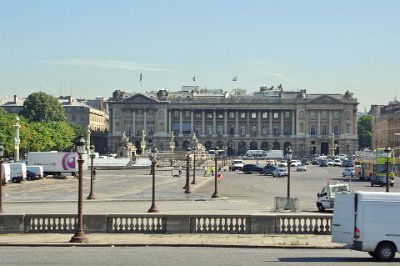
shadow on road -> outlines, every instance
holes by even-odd
[[[333,262],[358,262],[379,263],[383,263],[378,261],[377,261],[372,258],[368,257],[317,257],[302,257],[300,258],[280,258],[278,259],[282,262],[298,262],[303,263],[310,262],[314,263]],[[400,259],[396,259],[392,261],[395,262],[400,262]]]

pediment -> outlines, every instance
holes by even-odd
[[[308,104],[312,103],[313,104],[339,104],[343,103],[343,102],[331,96],[327,95],[322,95],[318,97],[309,101],[308,100]]]
[[[122,101],[125,103],[131,103],[142,104],[146,104],[159,103],[159,101],[155,99],[149,97],[142,94],[138,93]]]

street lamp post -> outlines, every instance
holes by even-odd
[[[75,139],[75,144],[77,151],[79,155],[78,163],[79,171],[78,195],[78,222],[75,234],[71,239],[70,242],[75,243],[81,243],[88,242],[88,240],[84,234],[83,225],[83,220],[82,205],[83,199],[82,195],[83,185],[83,165],[84,161],[82,157],[85,153],[85,139],[80,135]]]
[[[291,166],[292,150],[290,146],[289,145],[287,152],[287,156],[288,170],[287,187],[287,198],[290,198],[290,182]]]
[[[88,200],[92,200],[96,198],[95,197],[93,191],[94,172],[94,163],[95,151],[95,147],[94,145],[90,145],[89,151],[90,149],[91,166],[91,173],[90,188],[90,192],[87,198]]]
[[[159,212],[158,208],[156,207],[155,200],[155,166],[157,162],[156,159],[157,149],[154,145],[153,148],[151,150],[151,157],[150,155],[151,163],[152,181],[152,204],[149,210],[147,211],[150,213],[155,213]]]
[[[0,213],[2,213],[3,212],[2,207],[2,191],[3,181],[4,183],[3,179],[2,166],[3,162],[4,148],[1,144],[0,146],[0,180],[1,178],[0,187]]]
[[[196,147],[194,147],[193,152],[193,178],[191,184],[196,184],[195,175],[196,177],[196,154],[197,150]]]
[[[174,134],[175,133],[171,132],[170,137],[170,142],[169,146],[170,144],[171,154],[171,166],[173,166],[174,156],[174,151],[175,145]]]
[[[186,183],[184,187],[185,191],[185,193],[189,194],[191,193],[190,188],[190,183],[189,178],[190,175],[189,170],[190,156],[191,150],[189,146],[186,150]]]
[[[16,124],[14,126],[15,131],[14,146],[14,160],[15,162],[19,162],[20,161],[19,157],[19,153],[20,137],[20,129],[21,127],[19,123],[20,120],[18,116],[16,116]]]
[[[389,192],[389,168],[390,164],[389,159],[390,159],[392,150],[391,149],[389,145],[387,145],[384,151],[386,159],[386,192]]]
[[[220,197],[218,193],[218,187],[217,183],[218,175],[218,153],[217,148],[215,148],[216,152],[214,156],[214,173],[215,185],[214,192],[212,196],[212,198],[218,198]]]

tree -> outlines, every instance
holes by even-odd
[[[367,148],[371,148],[372,144],[372,122],[373,116],[369,115],[364,115],[359,118],[358,123],[358,136],[359,140],[358,142],[361,149]]]
[[[20,113],[20,115],[26,117],[29,121],[38,122],[54,122],[65,121],[66,118],[63,106],[60,104],[56,97],[50,95],[43,92],[37,92],[29,95],[24,102],[23,109]]]

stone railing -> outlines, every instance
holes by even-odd
[[[114,214],[84,215],[84,231],[90,233],[142,233],[157,234],[174,233],[235,234],[331,234],[332,214],[277,214],[276,213],[264,215],[178,215],[156,214]],[[0,233],[71,233],[76,230],[77,216],[73,214],[28,214],[12,215],[2,214],[0,217]]]

